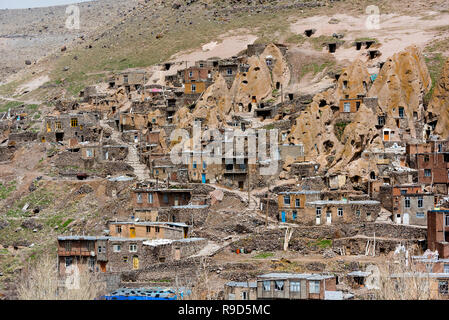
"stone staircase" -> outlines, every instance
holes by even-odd
[[[128,146],[128,154],[126,159],[126,163],[132,167],[136,176],[139,181],[145,181],[150,180],[150,172],[147,166],[140,162],[138,154],[137,149],[134,144],[126,142],[121,138],[120,132],[119,132],[113,128],[107,123],[105,119],[100,120],[100,124],[103,128],[107,128],[112,131],[111,138],[115,141],[119,142],[121,144]]]

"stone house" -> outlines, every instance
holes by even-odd
[[[231,281],[225,284],[225,300],[257,300],[257,282],[253,281],[254,282],[239,282]]]
[[[261,299],[265,300],[270,299],[285,299],[318,300],[328,300],[332,294],[331,292],[336,292],[336,277],[332,275],[311,274],[299,273],[301,274],[289,273],[271,273],[262,275],[257,278],[257,300]]]
[[[99,115],[96,113],[71,113],[55,116],[49,116],[45,117],[43,130],[41,132],[37,137],[43,142],[58,142],[67,141],[71,139],[75,139],[81,142],[88,141],[93,142],[98,141],[101,135],[102,129],[98,123],[99,119]]]
[[[283,222],[291,221],[296,222],[298,218],[298,211],[304,210],[306,202],[310,201],[321,200],[321,192],[313,190],[300,190],[298,191],[287,191],[278,193],[278,212],[279,220]]]
[[[190,230],[189,226],[183,223],[165,222],[149,222],[127,221],[110,221],[108,223],[109,235],[113,237],[122,238],[128,238],[132,239],[134,238],[157,239],[179,239],[188,238]]]
[[[393,221],[399,224],[427,225],[427,211],[434,209],[435,203],[435,198],[433,193],[423,192],[421,185],[396,185],[392,186],[388,185],[381,185],[379,193],[379,198],[383,207],[392,213],[393,217]]]
[[[344,200],[319,200],[307,202],[304,209],[299,211],[297,221],[302,224],[312,225],[350,223],[366,221],[367,222],[376,220],[380,212],[381,207],[379,201],[373,200]]]

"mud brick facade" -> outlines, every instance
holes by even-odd
[[[132,191],[132,198],[131,200],[133,208],[138,209],[147,209],[167,207],[183,205],[187,205],[191,198],[192,189],[163,188],[161,187],[149,187],[142,185],[137,185]]]
[[[321,192],[313,190],[302,190],[300,191],[292,191],[280,192],[278,195],[278,216],[280,221],[285,222],[287,221],[292,222],[298,221],[299,217],[298,212],[304,210],[306,202],[310,201],[321,200]]]
[[[152,222],[114,221],[108,223],[109,235],[114,237],[135,238],[158,239],[177,239],[188,238],[189,234],[189,226],[183,223],[163,222]]]
[[[336,291],[336,277],[330,275],[308,274],[271,273],[259,276],[257,280],[257,299],[286,299],[319,300],[325,300],[325,291]]]
[[[449,210],[432,210],[427,212],[427,241],[428,249],[432,251],[437,250],[440,258],[444,259],[449,258]]]
[[[58,116],[47,116],[44,121],[43,131],[37,137],[43,142],[49,141],[47,142],[67,141],[74,138],[77,142],[82,142],[86,141],[95,142],[99,141],[101,135],[102,129],[98,122],[100,118],[98,114],[94,113],[75,113],[71,114],[67,114]]]

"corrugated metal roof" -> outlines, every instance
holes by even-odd
[[[312,190],[301,190],[297,191],[290,191],[280,192],[278,193],[282,195],[287,194],[285,195],[292,194],[320,194],[321,192],[322,191]]]
[[[209,207],[208,205],[183,205],[179,206],[172,206],[173,209],[201,209]]]
[[[319,280],[332,278],[335,276],[329,275],[314,274],[302,273],[267,273],[269,274],[260,275],[259,278],[268,278],[289,279],[300,279],[315,280]]]
[[[256,288],[257,286],[257,282],[239,282],[231,281],[225,284],[228,286],[233,287],[240,287],[247,288],[249,283],[249,287],[252,288]]]
[[[127,221],[110,221],[109,224],[130,224],[134,225],[151,226],[160,226],[164,225],[171,226],[184,227],[188,227],[188,225],[184,223],[170,222],[149,222]]]
[[[370,275],[372,273],[370,272],[358,271],[355,271],[351,272],[347,274],[348,276],[361,277],[366,277]]]
[[[336,205],[359,204],[363,205],[365,204],[369,204],[373,205],[380,204],[380,202],[375,200],[350,200],[346,201],[340,200],[318,200],[316,201],[306,202],[306,204],[315,205]]]

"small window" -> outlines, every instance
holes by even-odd
[[[342,111],[346,112],[350,112],[350,102],[344,102],[344,110]]]
[[[227,71],[227,75],[232,75],[233,73],[232,68],[228,68]]]
[[[120,244],[117,244],[113,245],[113,252],[121,252],[121,246]]]
[[[197,168],[197,164],[196,161],[193,161],[193,169],[196,169]]]
[[[155,232],[158,233],[160,232],[160,227],[155,227]]]
[[[444,158],[444,162],[449,162],[449,154],[445,153],[443,156]]]
[[[168,198],[168,194],[163,194],[163,201],[164,203],[168,203],[169,202]]]
[[[65,250],[67,251],[71,251],[72,246],[71,245],[71,241],[66,241],[65,244]]]
[[[343,217],[343,208],[338,208],[337,213],[337,214],[339,217]]]
[[[449,273],[449,264],[448,263],[444,263],[444,271],[442,272],[446,273]]]
[[[407,194],[407,190],[405,189],[401,190],[400,191],[401,195],[403,195]]]
[[[142,194],[141,193],[137,193],[137,203],[142,203]]]
[[[78,125],[78,119],[76,118],[71,118],[71,127],[77,127]]]
[[[404,108],[403,107],[399,107],[399,116],[400,118],[404,118]]]
[[[431,177],[431,169],[425,169],[424,172],[424,176],[427,177]]]
[[[423,198],[424,197],[420,196],[418,198],[418,208],[423,208]]]
[[[71,266],[73,262],[73,258],[71,257],[66,257],[65,260],[65,266],[67,267]]]
[[[128,262],[128,257],[127,256],[123,256],[123,262],[126,263]]]
[[[385,117],[383,116],[378,116],[378,125],[381,126],[385,125]]]
[[[290,284],[290,291],[293,292],[300,292],[300,282],[298,281],[291,281]]]
[[[148,203],[152,204],[153,202],[153,193],[148,193]]]
[[[280,280],[276,280],[275,283],[275,291],[283,291],[284,289],[284,281]]]
[[[440,280],[438,283],[438,287],[439,293],[443,295],[447,295],[448,293],[448,281],[444,281]]]
[[[359,217],[361,216],[360,210],[356,210],[356,216]]]
[[[429,159],[429,155],[424,155],[424,162],[429,162],[430,158]]]
[[[193,71],[191,71],[190,70],[189,75],[190,78],[193,77]]]
[[[206,169],[207,167],[206,161],[203,161],[203,169]]]
[[[91,270],[94,270],[96,262],[95,259],[95,257],[89,257],[88,265]]]
[[[319,218],[321,217],[321,207],[317,207],[316,210],[316,217]]]
[[[191,84],[191,92],[196,92],[196,84]]]
[[[104,251],[102,246],[98,246],[98,253],[103,253]]]
[[[57,130],[61,130],[62,129],[62,125],[60,121],[57,121],[56,124],[56,128]]]
[[[270,285],[270,281],[263,281],[263,290],[265,291],[269,291],[271,290]]]
[[[320,292],[320,281],[319,281],[313,280],[315,281],[309,281],[309,290],[311,294],[319,294]]]
[[[120,234],[122,231],[122,227],[120,226],[116,226],[116,233]]]
[[[290,196],[284,196],[284,205],[290,205]]]
[[[293,210],[292,215],[292,219],[295,220],[296,220],[297,216],[297,211],[295,210]]]
[[[410,208],[410,197],[405,197],[405,208]]]
[[[425,218],[425,216],[424,212],[417,212],[416,214],[416,218],[423,219],[421,218]]]
[[[146,228],[146,232],[149,233],[151,232],[151,226],[147,226]]]
[[[295,201],[295,205],[296,207],[300,207],[300,199],[296,199]]]
[[[137,244],[130,244],[129,247],[129,252],[137,252]]]

